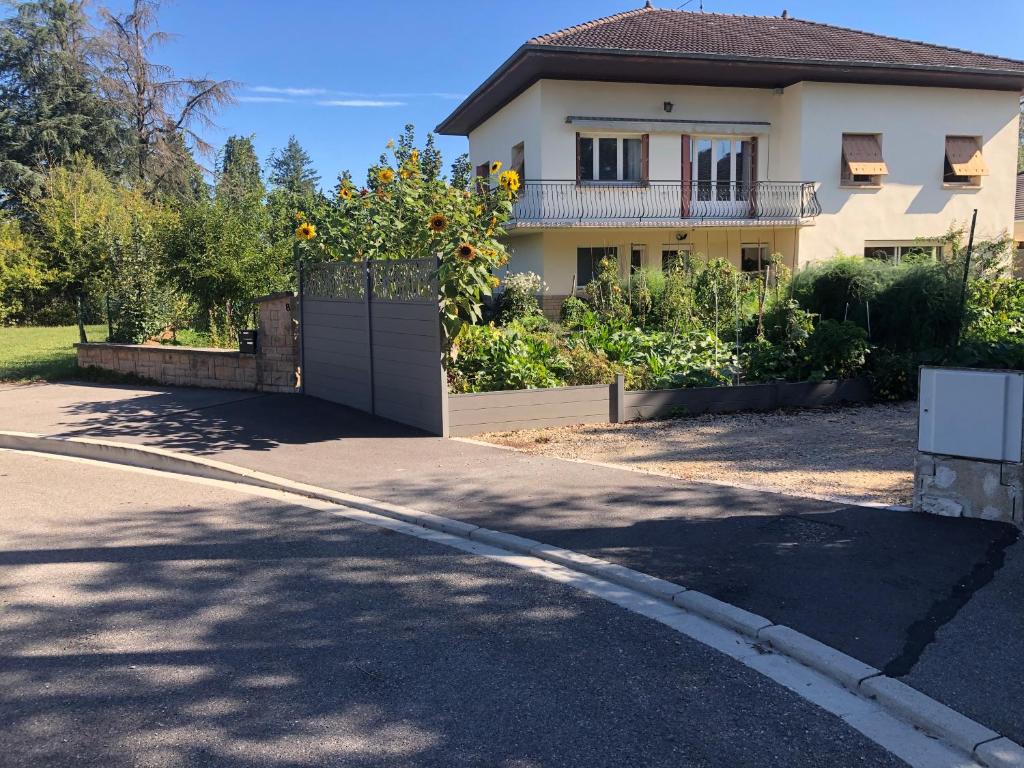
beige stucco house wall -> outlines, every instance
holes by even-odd
[[[526,180],[576,180],[575,132],[605,136],[636,136],[640,130],[649,134],[649,180],[681,181],[681,134],[757,137],[759,181],[813,182],[823,212],[812,220],[781,225],[739,222],[734,226],[704,226],[689,221],[664,227],[603,226],[599,220],[511,230],[512,259],[509,270],[541,272],[553,293],[568,293],[576,270],[576,248],[616,245],[624,271],[631,245],[642,246],[645,267],[658,268],[662,250],[682,245],[709,258],[726,258],[739,266],[741,245],[763,242],[797,268],[839,253],[862,254],[866,245],[907,244],[940,237],[952,226],[967,224],[974,208],[979,210],[978,237],[990,237],[1013,230],[1018,99],[1012,92],[893,86],[802,82],[783,89],[767,89],[541,80],[531,86],[468,134],[473,165],[499,160],[509,165],[514,144],[524,143]],[[845,187],[840,180],[842,134],[878,133],[889,172],[878,187]],[[954,187],[942,184],[945,141],[947,135],[979,136],[989,173],[978,187]],[[570,116],[618,118],[626,122],[620,131],[567,122]],[[672,113],[665,112],[664,102],[672,102]]]

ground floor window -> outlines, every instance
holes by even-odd
[[[938,245],[914,243],[904,244],[896,244],[878,243],[864,246],[864,257],[885,261],[898,264],[908,258],[915,259],[931,259],[936,260],[942,258],[942,247]]]
[[[602,258],[606,257],[618,258],[617,246],[600,246],[598,247],[577,247],[577,284],[580,288],[592,281],[598,269],[598,264]]]
[[[766,270],[770,264],[769,253],[767,244],[743,244],[741,247],[741,270],[744,272],[762,272]]]
[[[667,272],[679,267],[686,269],[689,267],[690,249],[686,248],[673,247],[671,248],[663,248],[661,252],[661,266],[663,272]]]
[[[640,245],[632,244],[630,250],[630,275],[643,268],[644,257],[646,249],[644,245]]]

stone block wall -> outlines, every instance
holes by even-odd
[[[918,453],[915,465],[915,478],[914,507],[915,511],[954,517],[978,518],[1009,523],[1024,529],[1024,465],[984,461],[964,458]]]
[[[261,298],[259,302],[259,329],[257,354],[243,354],[235,350],[170,346],[90,343],[76,345],[78,364],[83,367],[93,366],[125,374],[133,374],[162,384],[270,392],[298,392],[298,333],[295,315],[295,299],[292,293],[280,293]]]

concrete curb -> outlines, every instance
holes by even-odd
[[[876,701],[893,715],[992,768],[1024,768],[1024,748],[983,725],[863,663],[797,631],[694,590],[610,562],[529,539],[405,507],[325,489],[197,456],[189,456],[153,447],[84,438],[58,438],[20,432],[0,431],[0,449],[67,456],[254,486],[299,495],[368,512],[483,544],[489,544],[573,569],[647,595],[663,603],[683,608],[721,627],[761,641],[780,654],[821,673],[859,695]]]

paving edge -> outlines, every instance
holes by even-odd
[[[686,587],[610,562],[523,537],[405,507],[293,481],[200,456],[191,456],[155,447],[78,437],[62,438],[22,432],[0,431],[0,449],[65,456],[252,486],[289,493],[349,507],[447,534],[499,547],[567,567],[647,595],[662,602],[685,609],[719,626],[765,644],[777,653],[814,670],[860,696],[874,700],[890,714],[991,768],[1024,768],[1024,747],[874,668],[793,629]]]

